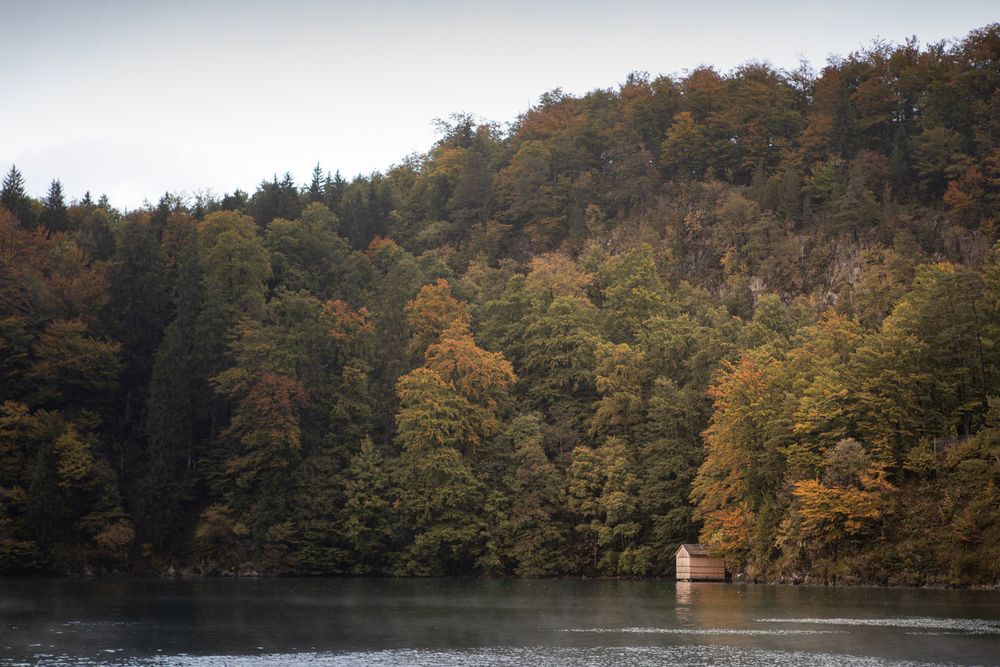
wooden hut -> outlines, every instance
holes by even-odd
[[[710,557],[707,548],[700,544],[681,544],[675,555],[676,563],[676,580],[681,581],[725,581],[725,567],[723,559]]]

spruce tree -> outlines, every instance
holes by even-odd
[[[338,169],[332,178],[331,178],[328,172],[323,185],[324,195],[324,202],[329,209],[340,217],[341,213],[341,205],[348,183],[342,177]]]
[[[9,211],[21,222],[22,226],[31,227],[31,200],[26,193],[24,180],[22,175],[13,164],[10,170],[4,179],[0,193],[0,204]]]
[[[324,178],[321,166],[318,162],[313,169],[311,181],[306,193],[309,202],[324,202]]]
[[[53,180],[50,185],[49,191],[44,203],[43,224],[51,231],[65,231],[68,227],[69,221],[67,208],[65,204],[61,183],[57,180]]]

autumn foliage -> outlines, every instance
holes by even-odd
[[[126,213],[89,194],[67,203],[57,180],[43,199],[33,198],[13,165],[0,186],[0,572],[557,576],[672,576],[677,544],[701,540],[741,578],[767,581],[996,586],[1000,581],[1000,123],[997,24],[938,45],[873,43],[855,53],[789,72],[752,61],[725,73],[704,65],[678,76],[631,74],[619,85],[578,96],[551,90],[507,128],[462,114],[438,121],[439,141],[384,171],[348,180],[317,167],[307,185],[276,175],[249,193],[174,195]]]

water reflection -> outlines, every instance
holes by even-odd
[[[693,620],[692,600],[692,584],[689,582],[676,582],[675,587],[676,613],[678,620],[686,623]]]
[[[691,604],[692,600],[692,582],[677,582],[675,585],[675,598],[678,606],[687,606]]]
[[[616,667],[650,664],[844,664],[869,665],[945,663],[958,664],[995,664],[1000,653],[1000,593],[989,591],[942,591],[773,587],[726,584],[607,581],[514,581],[311,579],[202,580],[0,580],[0,664],[238,665],[483,664],[612,664]]]

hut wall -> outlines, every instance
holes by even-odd
[[[724,560],[705,556],[690,556],[682,552],[676,559],[676,576],[677,580],[700,581],[721,581],[725,580],[725,573]]]

